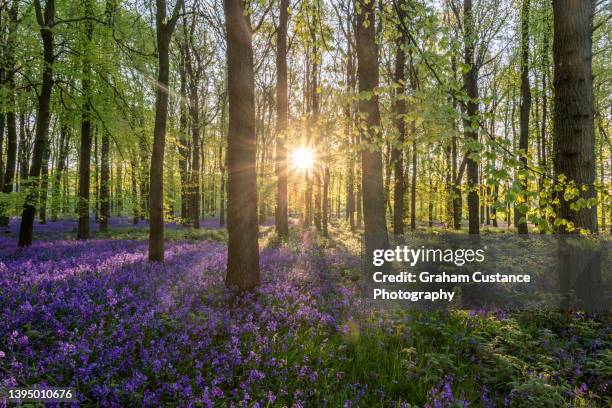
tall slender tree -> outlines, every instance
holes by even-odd
[[[91,54],[93,50],[93,46],[92,42],[94,29],[92,20],[87,19],[82,22],[84,27],[82,71],[81,85],[82,99],[80,152],[79,159],[79,186],[77,208],[78,216],[77,239],[89,239],[89,212],[91,168],[92,132],[91,80],[92,70]],[[88,15],[92,15],[93,10],[92,0],[85,1],[85,11]]]
[[[479,198],[478,187],[479,179],[478,162],[474,157],[478,152],[478,126],[474,124],[477,120],[479,102],[478,77],[478,73],[479,67],[475,60],[475,50],[476,36],[474,26],[474,13],[472,0],[464,0],[464,62],[468,69],[463,76],[465,93],[466,91],[468,99],[466,110],[466,117],[464,120],[464,129],[465,137],[468,148],[467,170],[468,184],[468,200],[469,234],[479,234],[480,230],[479,217]]]
[[[7,90],[6,95],[7,101],[5,106],[6,116],[6,132],[7,136],[6,143],[6,160],[4,168],[4,175],[0,172],[2,192],[6,194],[13,192],[16,171],[17,157],[17,134],[16,111],[17,105],[16,101],[15,76],[15,52],[19,7],[19,0],[13,0],[8,10],[8,22],[7,45],[3,55],[5,67],[5,85]],[[0,203],[0,226],[8,226],[9,222],[9,216],[2,213],[8,210],[5,205]],[[0,157],[2,150],[0,149]]]
[[[277,199],[275,217],[275,225],[277,234],[282,237],[288,236],[288,226],[287,167],[287,151],[286,147],[287,137],[288,104],[287,89],[287,36],[288,18],[289,0],[281,0],[280,5],[280,15],[277,36],[276,67],[277,73],[276,96],[276,164],[277,186]]]
[[[158,67],[156,90],[155,119],[153,134],[153,144],[150,169],[150,206],[149,261],[164,261],[164,241],[163,180],[164,158],[166,128],[168,108],[168,91],[170,66],[169,59],[169,46],[180,12],[183,7],[184,0],[177,0],[170,17],[167,16],[166,0],[156,0],[156,36]]]
[[[243,291],[252,290],[259,284],[259,258],[258,235],[256,157],[254,76],[252,38],[250,18],[245,13],[245,4],[243,0],[225,0],[224,5],[227,47],[227,57],[229,116],[227,159],[228,174],[227,195],[228,259],[226,281],[227,286]]]
[[[107,231],[110,217],[110,199],[109,195],[110,191],[110,135],[105,129],[102,134],[101,147],[101,159],[100,182],[100,221],[99,225],[100,231]]]
[[[393,200],[394,204],[393,211],[393,231],[394,235],[402,235],[404,232],[404,187],[405,185],[403,155],[405,136],[405,116],[407,112],[407,104],[405,99],[406,81],[405,73],[406,69],[406,57],[404,48],[408,39],[403,27],[406,16],[405,4],[399,6],[397,18],[401,20],[398,26],[398,31],[402,34],[398,36],[395,44],[396,50],[394,81],[396,85],[396,95],[394,108],[395,124],[398,134],[398,140],[392,150],[391,161],[394,167],[394,173]]]
[[[51,112],[50,106],[52,91],[54,83],[53,74],[53,65],[55,58],[53,27],[55,23],[55,0],[46,0],[44,9],[40,0],[34,0],[34,6],[37,24],[39,28],[43,46],[43,67],[41,73],[41,89],[37,95],[38,103],[38,109],[36,121],[36,130],[31,165],[29,171],[29,186],[23,208],[19,233],[18,245],[22,247],[31,245],[33,238],[33,227],[36,210],[35,206],[38,198],[38,182],[41,172],[44,152],[48,143],[49,125]]]
[[[374,2],[367,0],[355,0],[355,4],[357,20],[356,27],[356,38],[358,65],[359,101],[359,110],[364,119],[364,125],[360,126],[362,143],[367,144],[367,148],[361,149],[362,167],[362,173],[364,233],[366,256],[368,260],[372,257],[374,250],[388,247],[388,238],[385,214],[384,191],[382,170],[382,158],[378,140],[379,136],[378,132],[381,122],[378,97],[375,92],[379,84],[379,71],[378,48],[376,41],[376,11]]]
[[[526,215],[526,211],[520,209],[526,208],[528,199],[527,192],[528,185],[527,180],[527,166],[529,142],[529,118],[531,107],[531,95],[529,77],[529,18],[530,0],[524,0],[522,5],[521,18],[521,81],[520,134],[519,146],[520,154],[520,161],[522,165],[522,171],[519,172],[519,179],[523,192],[523,198],[524,204],[515,206],[515,222],[518,234],[528,234],[528,229]],[[523,216],[526,219],[522,220]]]

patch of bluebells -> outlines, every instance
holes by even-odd
[[[182,404],[244,406],[264,406],[283,400],[299,406],[314,398],[312,390],[319,374],[317,364],[307,358],[296,365],[276,356],[290,353],[301,332],[335,331],[344,305],[352,303],[341,296],[336,300],[325,292],[334,289],[321,284],[322,278],[315,262],[283,247],[261,251],[262,283],[258,293],[232,300],[224,285],[226,250],[223,244],[207,241],[192,243],[167,243],[165,264],[148,264],[146,242],[123,240],[55,241],[36,241],[30,248],[18,249],[9,242],[0,248],[0,333],[8,333],[0,337],[0,385],[50,384],[77,387],[80,402],[96,401],[105,406]],[[295,378],[297,382],[292,395],[282,388],[286,378]],[[261,388],[261,383],[271,384],[271,389]]]

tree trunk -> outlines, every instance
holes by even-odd
[[[61,181],[65,171],[68,151],[69,135],[69,128],[64,119],[60,119],[60,137],[58,149],[59,151],[55,167],[55,171],[53,172],[51,208],[51,221],[58,221],[61,208]]]
[[[580,245],[565,234],[583,231],[594,234],[598,232],[596,205],[578,205],[578,209],[571,206],[579,200],[595,200],[595,145],[592,58],[592,38],[595,1],[558,0],[553,2],[554,22],[554,41],[553,45],[555,94],[554,101],[554,167],[555,179],[562,189],[558,196],[559,202],[558,217],[568,223],[559,225],[560,234],[557,252],[557,271],[563,296],[562,309],[572,306],[585,310],[603,310],[602,278],[601,273],[602,250],[590,245]],[[571,198],[564,194],[565,182],[558,177],[564,177],[567,183],[575,183],[575,196]]]
[[[288,108],[287,83],[287,38],[288,16],[289,0],[281,0],[280,7],[280,16],[277,34],[276,68],[277,72],[276,97],[276,133],[277,137],[276,144],[276,165],[277,187],[277,199],[275,217],[275,226],[277,234],[281,237],[288,237],[288,225],[287,160],[287,151],[286,147],[287,135]]]
[[[395,119],[395,123],[398,133],[398,139],[392,150],[391,161],[394,167],[394,188],[393,195],[394,199],[393,216],[393,231],[394,235],[402,235],[404,232],[404,223],[403,219],[404,215],[403,201],[405,180],[404,179],[403,148],[403,144],[405,140],[405,115],[407,112],[407,106],[405,98],[405,52],[403,48],[407,41],[406,35],[403,34],[397,38],[396,47],[397,48],[396,55],[394,81],[397,85],[394,109]],[[404,19],[404,13],[400,13],[399,18]]]
[[[181,184],[180,188],[181,192],[181,205],[180,216],[182,223],[186,224],[189,217],[189,186],[188,163],[189,159],[188,138],[188,109],[186,101],[187,99],[187,85],[185,63],[186,45],[181,45],[180,50],[179,76],[180,86],[180,101],[179,136],[177,149],[178,153],[179,171]]]
[[[221,159],[220,166],[221,173],[220,190],[220,199],[219,222],[220,226],[225,226],[225,208],[226,204],[225,203],[226,179],[225,174],[226,176],[226,164],[225,166],[227,156],[223,157],[223,146],[221,143],[220,150],[220,161]]]
[[[19,0],[13,0],[12,4],[8,12],[9,17],[7,46],[4,56],[6,66],[10,68],[5,74],[6,87],[8,91],[7,96],[8,98],[6,106],[6,127],[7,131],[6,154],[6,159],[4,171],[4,176],[0,170],[0,184],[3,193],[8,194],[12,192],[14,188],[14,182],[16,170],[17,138],[17,129],[15,109],[16,109],[16,98],[14,72],[12,68],[15,64],[14,50],[17,44],[15,38],[18,21],[18,12]],[[0,203],[0,227],[9,225],[9,215],[3,213],[10,210]],[[0,147],[0,157],[2,150]]]
[[[118,216],[122,216],[123,210],[123,166],[121,161],[117,163],[116,172],[115,200],[116,204],[116,213]]]
[[[355,209],[356,205],[355,194],[355,153],[354,148],[357,143],[357,136],[353,134],[353,102],[349,99],[345,110],[346,122],[346,132],[349,145],[348,171],[347,184],[347,198],[346,211],[351,231],[355,231]],[[356,82],[356,78],[353,57],[352,42],[348,41],[347,64],[347,92],[350,93],[354,92]],[[350,23],[347,31],[350,33]]]
[[[330,174],[329,167],[325,165],[324,171],[323,182],[322,213],[322,233],[324,237],[328,237],[328,226],[329,212],[330,214],[329,207],[329,192]]]
[[[472,122],[476,120],[478,113],[478,100],[479,96],[478,87],[478,68],[475,64],[474,55],[475,49],[474,28],[472,0],[464,0],[464,6],[465,48],[464,63],[470,68],[464,75],[464,87],[469,99],[467,106],[467,117],[464,121],[464,129],[466,141],[468,145],[467,173],[468,179],[468,196],[469,234],[479,234],[479,203],[478,184],[479,180],[478,173],[478,161],[474,160],[473,155],[479,151],[475,146],[478,142],[478,130],[472,127]]]
[[[50,151],[51,149],[48,143],[43,155],[40,184],[39,216],[40,224],[46,224],[46,212],[47,204],[49,173],[48,164],[49,166]]]
[[[165,139],[167,117],[169,73],[170,66],[169,61],[169,45],[179,13],[183,6],[183,0],[177,0],[171,18],[167,19],[166,0],[156,0],[156,37],[158,56],[158,70],[153,138],[153,143],[150,170],[150,198],[149,203],[150,207],[149,254],[149,261],[164,261],[164,247],[163,178]]]
[[[228,92],[229,104],[229,120],[227,158],[228,172],[227,198],[228,202],[228,256],[226,286],[242,291],[251,290],[259,285],[259,258],[258,235],[256,158],[255,109],[253,52],[250,19],[244,12],[244,4],[242,0],[224,0],[227,46]]]
[[[191,58],[191,51],[188,45],[185,48],[185,60],[189,81],[189,110],[191,122],[191,136],[192,156],[191,171],[189,183],[191,188],[189,203],[190,203],[190,216],[193,228],[199,229],[200,225],[200,219],[201,205],[200,198],[201,194],[200,183],[200,121],[199,114],[200,110],[198,92],[198,84],[199,78],[194,69],[199,68],[193,66]]]
[[[41,171],[43,155],[48,143],[50,112],[50,105],[53,83],[53,70],[54,54],[53,33],[52,28],[54,24],[55,12],[55,0],[47,0],[43,11],[39,0],[34,0],[36,19],[39,27],[43,45],[43,54],[42,83],[38,100],[38,112],[36,122],[36,131],[31,168],[28,175],[31,179],[32,186],[27,193],[22,213],[18,245],[22,247],[31,245],[33,238],[33,225],[36,210],[35,206],[38,196],[38,189],[35,188]]]
[[[528,226],[526,216],[528,214],[520,209],[528,205],[528,197],[527,193],[528,187],[527,176],[527,159],[529,143],[529,117],[531,106],[531,96],[529,78],[529,14],[530,0],[523,0],[521,20],[521,96],[520,119],[520,135],[519,146],[522,171],[519,171],[519,182],[523,191],[524,205],[515,205],[515,212],[519,213],[519,221],[517,224],[517,232],[520,234],[528,234]],[[523,216],[526,219],[522,220]]]
[[[108,224],[110,217],[110,201],[109,197],[110,169],[109,159],[110,151],[110,138],[107,131],[103,130],[101,145],[101,170],[100,193],[100,231],[108,231]]]
[[[374,250],[387,248],[389,244],[386,225],[381,150],[377,149],[363,149],[361,153],[362,161],[362,175],[364,231],[366,259],[371,259]],[[358,63],[359,93],[373,93],[379,84],[379,74],[378,47],[376,43],[375,3],[371,1],[356,0],[355,4],[357,17],[356,36]],[[377,142],[379,137],[376,129],[380,127],[381,121],[378,102],[378,98],[375,93],[370,99],[359,98],[359,110],[365,121],[365,127],[361,132],[362,141],[372,145]],[[372,265],[368,261],[366,265]]]
[[[139,205],[139,216],[140,220],[144,220],[148,219],[150,194],[150,176],[149,178],[150,164],[147,156],[148,150],[148,143],[146,142],[145,135],[141,133],[139,137],[140,158],[139,169],[140,178],[139,183],[140,196]],[[141,123],[144,128],[144,118],[141,118]]]
[[[89,20],[84,21],[87,41],[85,53],[83,57],[82,78],[82,91],[83,99],[81,129],[80,151],[79,162],[79,189],[77,201],[78,216],[77,239],[89,239],[89,212],[91,159],[92,141],[90,80],[91,74],[91,66],[87,55],[93,35],[93,23]],[[88,10],[92,7],[88,1],[87,6]]]
[[[554,40],[553,47],[554,55],[555,83],[554,114],[555,136],[554,168],[556,177],[565,176],[568,182],[574,182],[580,191],[575,199],[567,200],[560,194],[559,216],[573,223],[574,227],[587,230],[592,233],[597,233],[596,205],[576,211],[569,207],[574,201],[580,198],[587,200],[595,197],[594,183],[595,179],[595,146],[592,61],[592,30],[594,7],[592,1],[582,1],[558,0],[553,3],[554,17]],[[561,224],[560,233],[567,232],[567,228]]]
[[[416,141],[413,140],[412,147],[412,169],[411,192],[411,210],[410,214],[411,224],[411,230],[416,230],[416,193],[417,171],[417,150]],[[414,125],[413,128],[413,138],[415,137],[414,132]]]
[[[138,194],[137,181],[138,167],[134,159],[132,159],[131,166],[131,183],[132,205],[132,209],[133,217],[132,221],[133,225],[137,225],[139,220],[139,201]]]

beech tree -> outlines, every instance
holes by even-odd
[[[523,193],[523,201],[528,200],[527,193],[528,186],[525,180],[529,176],[527,172],[527,168],[529,145],[529,118],[531,107],[531,95],[529,79],[529,16],[530,0],[524,0],[521,13],[521,86],[520,91],[521,95],[519,152],[522,168],[519,172],[519,182],[522,187]],[[528,234],[527,217],[526,211],[522,211],[522,208],[527,208],[527,204],[515,205],[515,223],[519,234]]]
[[[277,53],[276,58],[277,80],[276,92],[277,126],[276,132],[277,136],[276,153],[277,195],[277,200],[275,216],[275,222],[276,230],[279,236],[286,237],[288,233],[287,192],[287,151],[286,147],[287,135],[288,106],[287,93],[287,34],[288,18],[289,0],[281,0],[280,5],[280,14],[277,32]]]
[[[55,19],[55,0],[46,0],[44,8],[39,0],[34,0],[36,20],[39,28],[43,46],[43,59],[44,63],[41,74],[41,90],[37,93],[38,107],[36,122],[36,130],[31,164],[28,174],[28,190],[22,212],[18,244],[21,247],[32,245],[33,235],[33,227],[36,210],[35,206],[38,199],[38,183],[41,172],[43,158],[48,142],[49,124],[51,111],[50,104],[53,85],[53,63],[55,58],[53,30]]]
[[[168,108],[168,91],[170,66],[169,59],[169,46],[184,0],[177,0],[170,17],[168,19],[165,0],[156,0],[156,39],[158,59],[158,68],[156,88],[155,119],[153,134],[153,144],[150,169],[150,204],[149,261],[164,261],[164,240],[163,177],[166,128]]]
[[[89,204],[91,172],[92,130],[92,124],[91,87],[92,65],[90,60],[91,56],[93,33],[94,29],[92,20],[86,20],[83,22],[84,30],[82,68],[81,88],[82,96],[82,109],[79,172],[79,184],[77,208],[79,217],[77,231],[77,239],[85,239],[89,238],[89,214],[90,208]],[[85,12],[89,15],[93,15],[93,8],[90,0],[85,2]]]
[[[224,0],[225,22],[227,46],[227,77],[229,112],[229,126],[227,140],[227,207],[228,255],[226,281],[227,286],[242,291],[253,290],[259,283],[259,259],[258,236],[256,154],[255,123],[255,104],[252,37],[250,18],[245,13],[245,5],[243,0]]]
[[[583,229],[593,233],[597,232],[596,204],[594,206],[595,190],[595,139],[593,93],[592,52],[592,41],[594,1],[577,2],[568,0],[553,1],[554,19],[554,40],[553,44],[555,92],[554,103],[554,176],[563,178],[564,183],[570,183],[576,189],[575,194],[560,194],[559,216],[566,221],[560,224],[560,232],[569,232]],[[582,204],[577,207],[571,205],[581,199]]]
[[[374,2],[365,0],[355,0],[355,10],[357,18],[356,27],[356,39],[358,67],[359,111],[363,118],[364,123],[360,126],[362,142],[368,145],[361,150],[362,171],[364,232],[365,248],[368,259],[372,256],[374,250],[388,247],[387,225],[386,225],[381,151],[379,145],[379,130],[381,121],[378,100],[375,90],[379,84],[379,74],[378,47],[376,43],[376,12]]]

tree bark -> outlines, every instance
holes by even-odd
[[[100,193],[100,226],[99,224],[100,231],[108,231],[108,224],[110,217],[110,201],[109,197],[110,177],[110,166],[109,162],[110,148],[110,138],[108,133],[105,129],[102,134],[101,149],[101,170]]]
[[[407,42],[407,35],[403,34],[398,37],[396,44],[396,55],[394,81],[396,84],[396,96],[394,108],[395,120],[395,125],[398,132],[398,138],[397,142],[393,147],[391,155],[391,161],[394,167],[394,188],[393,195],[394,199],[393,214],[393,231],[394,235],[402,235],[404,232],[404,223],[403,219],[404,215],[403,201],[405,180],[404,179],[403,148],[403,144],[405,140],[405,115],[407,112],[407,106],[405,98],[405,68],[406,56],[403,47]],[[404,13],[399,13],[398,18],[404,19]]]
[[[40,176],[44,151],[47,147],[48,140],[50,113],[50,103],[53,85],[54,41],[52,28],[55,18],[55,0],[47,0],[43,11],[40,0],[34,0],[36,18],[40,31],[43,47],[43,66],[41,75],[42,83],[40,93],[38,97],[38,112],[36,122],[36,130],[32,161],[28,176],[30,177],[30,188],[27,192],[22,214],[18,242],[19,247],[24,247],[32,244],[33,236],[33,225],[36,210],[35,206],[38,196],[37,182]]]
[[[276,97],[276,107],[277,123],[276,158],[277,194],[275,225],[277,234],[281,237],[288,237],[288,225],[287,168],[287,151],[286,146],[287,136],[286,132],[287,128],[288,112],[287,79],[287,33],[289,0],[281,0],[280,7],[280,16],[277,34],[276,68],[277,72]]]
[[[281,237],[287,237],[289,230],[287,207],[287,122],[289,111],[287,96],[287,28],[289,16],[289,0],[281,0],[280,7],[280,16],[278,27],[276,46],[276,218],[275,216],[276,233]]]
[[[529,143],[529,118],[531,106],[531,96],[529,78],[529,14],[530,0],[523,0],[521,20],[521,91],[520,124],[520,138],[519,142],[520,160],[522,169],[519,173],[519,182],[523,191],[525,206],[528,202],[527,188],[528,190],[527,176],[526,172]],[[517,224],[517,232],[520,234],[528,234],[528,226],[526,217],[527,213],[521,210],[521,205],[515,205],[515,212],[519,213],[519,221]],[[520,219],[525,216],[525,220]]]
[[[472,0],[464,0],[464,29],[465,38],[464,63],[470,68],[464,75],[464,87],[469,99],[466,112],[467,117],[464,121],[464,130],[466,141],[468,145],[467,173],[468,179],[468,198],[469,234],[479,234],[479,203],[478,184],[479,180],[478,169],[478,162],[474,159],[473,155],[478,154],[479,149],[474,145],[478,145],[478,129],[472,127],[472,121],[476,120],[478,113],[478,100],[479,96],[478,85],[478,68],[475,63],[474,57],[475,47],[475,39]]]
[[[410,199],[411,207],[410,215],[411,223],[411,230],[415,231],[416,227],[416,193],[417,171],[417,150],[416,141],[413,140],[412,147],[412,170],[411,193],[411,201]],[[415,137],[414,132],[414,125],[413,128],[413,137]]]
[[[554,168],[555,182],[560,186],[558,216],[563,222],[559,226],[560,235],[557,252],[557,271],[563,296],[561,308],[577,307],[583,310],[604,310],[601,273],[602,250],[592,245],[579,245],[566,234],[584,231],[595,235],[598,231],[596,204],[588,202],[596,198],[594,183],[596,174],[592,58],[592,38],[595,1],[558,0],[553,2],[554,24],[553,54],[554,58]],[[572,208],[579,200],[586,200],[587,204]],[[566,183],[575,194],[567,194],[568,188]]]
[[[594,6],[592,1],[557,0],[553,2],[554,20],[554,41],[553,45],[555,78],[554,119],[554,168],[556,179],[560,176],[566,177],[568,182],[574,182],[580,191],[575,199],[565,199],[564,195],[560,194],[559,216],[574,224],[574,228],[587,230],[592,233],[597,233],[596,205],[576,211],[570,208],[571,204],[580,198],[587,200],[596,197],[594,188],[595,174],[595,146],[592,63],[592,33]],[[560,233],[569,232],[565,225],[560,225]]]
[[[186,45],[182,44],[180,48],[179,76],[180,86],[180,101],[179,136],[177,149],[179,157],[178,159],[181,184],[180,188],[181,192],[181,207],[180,214],[181,220],[185,225],[189,217],[189,188],[188,163],[189,159],[188,138],[188,109],[186,101],[187,99],[187,84],[185,63]]]
[[[223,145],[221,145],[219,149],[220,161],[221,178],[220,183],[220,196],[219,219],[219,225],[224,227],[225,223],[225,209],[226,203],[225,205],[226,185],[226,155],[224,159],[223,152]]]
[[[81,132],[79,164],[79,188],[77,202],[78,216],[77,239],[89,239],[89,212],[90,190],[91,164],[92,136],[91,111],[91,94],[90,87],[91,65],[87,54],[92,51],[90,49],[93,36],[93,24],[91,20],[85,20],[85,33],[86,39],[85,50],[82,63],[82,94],[83,100],[82,111]],[[91,13],[91,4],[88,0],[86,7]]]
[[[53,175],[52,189],[51,220],[55,222],[59,219],[59,215],[61,208],[61,181],[66,168],[66,161],[68,152],[69,134],[69,127],[62,118],[60,121],[60,137],[58,149],[59,151]]]
[[[0,183],[3,193],[8,194],[13,191],[16,168],[17,138],[17,129],[15,109],[16,109],[16,98],[14,73],[13,69],[15,62],[14,50],[16,45],[16,35],[18,20],[18,12],[19,0],[13,0],[12,4],[8,11],[9,20],[8,27],[7,47],[4,56],[6,67],[9,68],[5,73],[5,81],[8,92],[7,96],[8,98],[6,112],[6,131],[7,135],[6,144],[6,160],[4,170],[4,175],[0,170]],[[9,214],[3,215],[4,212],[10,210],[3,205],[0,205],[0,226],[8,226],[9,222]],[[1,156],[2,149],[0,149]]]
[[[200,201],[201,194],[200,183],[200,154],[204,152],[200,152],[200,119],[199,115],[200,111],[198,92],[199,72],[195,73],[199,67],[194,67],[191,56],[191,51],[188,44],[185,48],[185,63],[189,79],[188,87],[189,89],[189,109],[191,128],[191,138],[192,155],[191,170],[189,179],[190,191],[190,197],[189,201],[190,207],[190,216],[193,228],[199,229],[200,225],[200,214],[201,210]]]
[[[359,92],[362,97],[364,92],[371,94],[369,98],[359,97],[359,110],[365,121],[365,126],[361,132],[362,141],[373,148],[362,149],[362,176],[364,231],[366,259],[370,260],[374,250],[387,248],[389,244],[385,216],[384,189],[383,182],[381,153],[378,141],[379,136],[376,129],[380,127],[381,121],[378,102],[378,97],[374,92],[379,84],[379,72],[378,49],[376,42],[376,33],[375,2],[362,0],[355,0],[357,20],[356,29],[356,38],[358,62]],[[366,265],[372,265],[370,261]]]
[[[224,5],[227,45],[229,120],[227,157],[228,173],[227,193],[228,207],[227,221],[228,225],[228,256],[226,286],[242,291],[252,290],[259,285],[259,258],[258,235],[257,198],[256,153],[254,77],[252,35],[249,17],[244,14],[244,4],[242,0],[225,0]]]
[[[168,101],[169,67],[169,45],[179,13],[183,6],[183,0],[177,0],[171,18],[167,19],[166,0],[156,0],[156,37],[158,57],[158,69],[155,110],[155,118],[153,136],[153,144],[150,169],[150,198],[149,203],[150,207],[149,254],[149,261],[164,261],[164,249],[163,176],[165,141]]]
[[[50,154],[50,148],[49,143],[43,155],[40,183],[40,189],[39,212],[39,218],[40,224],[46,224],[47,219],[46,218],[47,199],[48,193],[49,169],[48,169]]]

